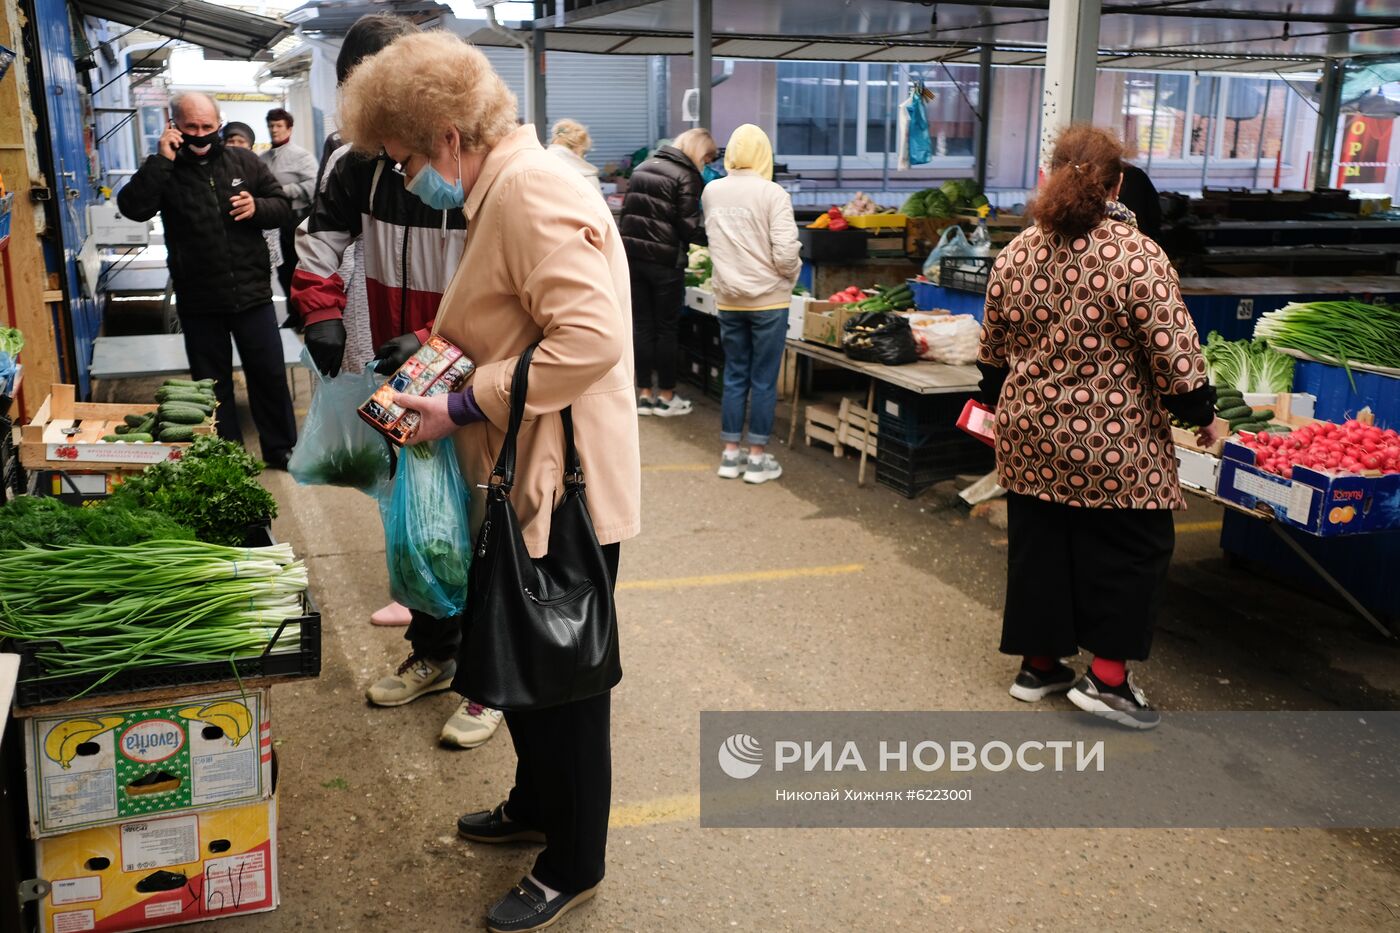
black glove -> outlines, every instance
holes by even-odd
[[[332,378],[338,375],[341,369],[347,337],[343,319],[333,318],[307,325],[304,330],[305,345],[317,368],[323,375]]]
[[[390,375],[406,362],[423,345],[416,334],[411,332],[387,341],[376,350],[377,362],[373,370],[379,375]]]

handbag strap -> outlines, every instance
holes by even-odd
[[[513,488],[516,464],[518,433],[523,420],[528,392],[528,379],[530,363],[538,342],[527,347],[520,355],[511,388],[511,403],[509,425],[493,473],[503,491],[508,494]],[[560,411],[565,443],[565,466],[566,480],[573,483],[580,483],[583,477],[581,463],[574,440],[571,406]]]

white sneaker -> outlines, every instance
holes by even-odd
[[[733,451],[723,451],[720,467],[717,472],[718,477],[730,479],[737,478],[741,475],[744,463],[743,453],[737,449]]]
[[[464,749],[475,748],[484,744],[495,734],[503,718],[502,711],[486,708],[469,699],[464,699],[458,708],[444,725],[440,737],[441,744]]]
[[[674,395],[669,401],[659,398],[654,399],[653,414],[658,417],[673,417],[690,413],[694,407],[690,401],[678,395]]]
[[[392,707],[406,704],[424,695],[449,689],[456,670],[456,660],[437,662],[411,654],[398,668],[394,675],[386,676],[367,689],[366,697],[375,706]]]
[[[782,474],[782,469],[773,455],[765,453],[760,458],[749,457],[743,477],[744,481],[751,484],[759,484],[779,478]]]

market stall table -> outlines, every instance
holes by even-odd
[[[107,379],[112,380],[155,376],[170,377],[189,372],[189,365],[182,334],[157,334],[135,336],[99,337],[95,341],[89,375],[92,380]],[[289,371],[300,363],[303,346],[297,335],[290,330],[280,329],[280,334],[284,365]],[[233,350],[233,371],[239,371],[243,367],[236,346]],[[293,398],[297,397],[295,379],[290,379]]]
[[[1266,526],[1309,568],[1364,619],[1386,638],[1395,639],[1398,635],[1383,623],[1335,577],[1324,568],[1316,559],[1295,540],[1292,534],[1268,512],[1258,509],[1250,509],[1206,490],[1182,484],[1183,491],[1220,506],[1231,512],[1265,522]]]
[[[921,395],[969,393],[978,391],[980,374],[974,365],[951,365],[927,361],[898,366],[853,361],[838,349],[788,338],[784,359],[784,369],[789,361],[804,357],[865,375],[868,379],[866,411],[874,411],[876,384],[881,381]],[[795,441],[801,380],[794,379],[787,444],[790,448]],[[870,439],[870,419],[866,419],[862,441],[857,486],[864,486]]]

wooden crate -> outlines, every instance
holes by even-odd
[[[1194,431],[1173,426],[1172,430],[1173,440],[1175,444],[1188,450],[1220,457],[1229,434],[1228,422],[1218,417],[1213,421],[1217,439],[1210,447],[1203,448],[1198,445]],[[1292,403],[1292,395],[1288,393],[1280,393],[1271,404],[1250,406],[1256,410],[1267,408],[1274,410],[1273,422],[1286,425],[1294,429],[1316,422],[1316,419],[1294,416],[1291,411]]]
[[[835,457],[843,458],[848,447],[857,454],[862,446],[867,418],[871,421],[870,439],[865,451],[871,457],[876,457],[878,449],[878,419],[867,410],[850,399],[843,399],[839,406],[822,403],[809,404],[806,408],[805,439],[809,447],[815,440],[830,446]]]
[[[905,253],[912,259],[922,262],[935,247],[944,230],[960,221],[956,218],[908,218],[905,230]]]
[[[128,414],[140,414],[155,409],[156,402],[137,404],[86,403],[77,401],[74,385],[55,384],[29,424],[22,426],[20,457],[25,468],[66,470],[78,467],[90,471],[138,471],[153,463],[178,458],[189,443],[103,443],[101,438],[114,432]],[[216,426],[212,423],[193,427],[196,435],[214,434]]]

